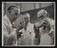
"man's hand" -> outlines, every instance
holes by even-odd
[[[21,36],[22,32],[17,32],[17,38],[21,38]]]
[[[51,37],[54,37],[54,31],[51,30],[48,35]]]

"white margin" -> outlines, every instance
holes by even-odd
[[[56,3],[54,2],[2,2],[2,19],[3,19],[3,12],[4,14],[3,9],[3,3],[54,3],[54,20],[56,20]],[[21,46],[22,47],[23,46],[24,47],[29,46],[33,46],[38,47],[36,46],[40,47],[38,46],[42,47],[40,46],[45,47],[49,47],[53,46],[54,47],[55,46],[55,42],[56,38],[54,40],[54,45],[16,45],[20,47]],[[3,39],[3,31],[2,33],[2,41]],[[9,45],[5,45],[9,47],[11,46]],[[3,45],[3,40],[2,42],[2,47]],[[55,31],[54,34],[56,34]],[[56,35],[53,36],[56,37]],[[55,23],[56,25],[56,22]],[[3,27],[3,26],[2,25],[2,27]],[[55,27],[55,26],[54,25],[54,27]],[[2,21],[3,21],[3,20],[2,20]]]
[[[6,3],[56,3],[54,2],[3,2]]]
[[[4,15],[3,8],[4,4],[2,2],[2,29],[3,27],[3,13]],[[2,30],[2,47],[3,45],[3,28]]]
[[[55,37],[54,41],[54,45],[56,45],[56,3],[55,1],[54,8],[54,16],[55,24],[54,29],[55,27],[54,31],[55,29],[54,35],[55,33],[54,37]]]

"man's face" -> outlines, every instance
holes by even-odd
[[[18,9],[15,7],[11,12],[11,17],[13,20],[17,18],[18,13]]]
[[[25,22],[28,23],[28,18],[25,18]]]
[[[45,21],[44,20],[46,19],[45,16],[39,16],[37,17],[38,19],[37,25],[38,24],[37,26],[39,27],[42,26]]]
[[[38,16],[38,21],[42,21],[46,18],[44,16],[40,16],[39,18]]]

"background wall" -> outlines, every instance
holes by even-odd
[[[4,7],[5,13],[4,14],[8,13],[7,12],[7,8],[12,5],[14,5],[18,7],[20,7],[20,10],[21,12],[28,11],[33,9],[37,9],[45,7],[52,5],[52,3],[4,3]]]

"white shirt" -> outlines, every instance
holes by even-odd
[[[33,29],[34,25],[30,23],[28,23],[26,31],[25,32],[24,27],[21,31],[20,29],[20,33],[22,30],[23,34],[23,35],[20,40],[20,45],[33,45],[35,34],[34,35],[34,30]],[[31,31],[31,35],[30,33]]]
[[[7,15],[5,15],[4,17],[3,15],[2,22],[2,37],[3,35],[2,39],[2,45],[4,45],[4,39],[3,38],[6,37],[6,43],[11,35],[12,36],[17,37],[15,36],[16,34],[16,33],[12,27],[12,25]],[[10,32],[12,33],[8,34],[10,30]]]

